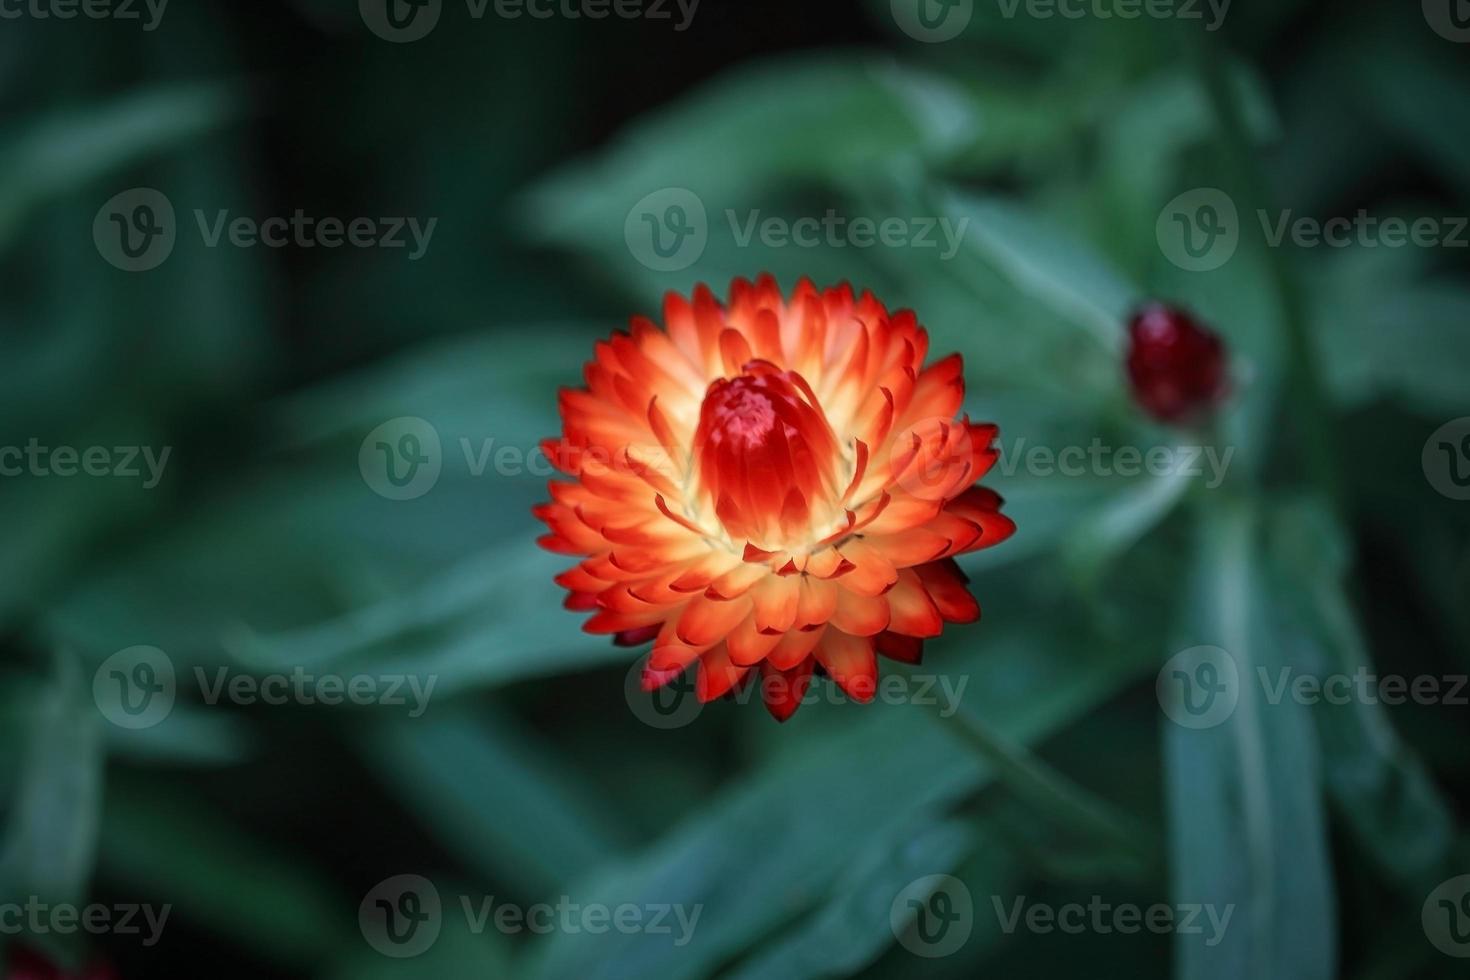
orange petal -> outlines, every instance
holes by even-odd
[[[700,595],[689,602],[679,619],[676,634],[681,641],[693,646],[707,645],[719,642],[745,618],[751,607],[750,601],[744,597],[728,601],[712,600]]]
[[[772,634],[762,633],[758,628],[755,615],[751,613],[726,636],[726,642],[732,662],[740,666],[749,666],[763,661],[782,639],[783,634]]]
[[[812,631],[794,631],[784,634],[769,654],[767,659],[775,668],[783,670],[792,669],[812,654],[829,628],[824,625]]]
[[[911,569],[904,569],[900,574],[899,581],[886,597],[891,611],[891,617],[887,628],[892,632],[918,638],[936,637],[941,634],[944,624],[944,617],[917,573]]]
[[[919,567],[916,571],[924,586],[939,612],[946,621],[954,623],[969,623],[980,619],[980,608],[978,602],[966,587],[966,581],[963,574],[952,559]]]
[[[797,610],[794,625],[797,630],[811,630],[827,623],[835,611],[838,599],[838,585],[809,576],[805,576],[801,581]]]
[[[810,684],[815,661],[808,657],[792,669],[784,671],[778,669],[768,662],[762,664],[762,677],[761,690],[764,703],[777,722],[786,722],[800,706]]]
[[[890,619],[889,602],[885,596],[871,597],[863,596],[839,586],[836,608],[831,619],[832,625],[843,632],[868,638],[888,627]]]
[[[817,659],[837,684],[853,699],[862,703],[870,702],[876,693],[877,670],[873,641],[867,637],[854,636],[837,630],[829,630],[815,652]]]
[[[783,633],[793,628],[799,601],[799,576],[781,577],[768,577],[749,593],[754,605],[757,626],[763,633]]]
[[[897,581],[898,574],[893,564],[879,551],[869,546],[862,540],[854,539],[840,546],[841,555],[855,566],[851,571],[840,579],[842,587],[865,596],[878,596],[888,591]]]
[[[700,702],[708,702],[724,695],[745,676],[749,668],[736,666],[731,661],[724,646],[720,645],[705,653],[699,660],[699,671],[696,684],[696,693]]]

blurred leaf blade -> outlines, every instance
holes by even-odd
[[[1201,904],[1234,918],[1220,935],[1175,933],[1175,971],[1187,980],[1248,976],[1298,980],[1336,976],[1334,907],[1316,742],[1305,707],[1286,697],[1273,704],[1259,692],[1260,678],[1289,663],[1271,643],[1262,569],[1256,552],[1257,516],[1247,503],[1228,499],[1201,511],[1202,527],[1189,617],[1180,628],[1185,645],[1221,648],[1236,666],[1235,706],[1220,720],[1190,728],[1176,721],[1163,722],[1174,899],[1178,902]],[[1230,696],[1231,681],[1227,676],[1210,699]]]

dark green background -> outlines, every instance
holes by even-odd
[[[4,832],[0,879],[7,900],[173,903],[159,946],[108,935],[91,944],[127,977],[523,977],[1114,976],[1279,979],[1464,975],[1425,939],[1419,910],[1435,885],[1466,872],[1467,709],[1455,706],[1268,706],[1202,736],[1166,722],[1153,693],[1155,672],[1183,648],[1220,644],[1246,664],[1445,678],[1470,670],[1470,505],[1436,494],[1420,463],[1430,433],[1470,411],[1470,295],[1464,249],[1267,249],[1249,214],[1457,216],[1470,210],[1470,50],[1433,33],[1416,4],[1237,0],[1217,34],[1195,22],[1004,19],[984,0],[963,38],[921,45],[898,31],[885,3],[703,1],[688,32],[657,21],[472,21],[454,0],[429,39],[397,46],[373,37],[347,0],[171,3],[158,31],[112,21],[0,20],[0,444],[173,446],[158,489],[112,478],[0,478]],[[1003,447],[1196,442],[1148,422],[1129,402],[1120,363],[1126,313],[1149,297],[1184,303],[1228,338],[1238,389],[1213,438],[1237,451],[1226,486],[1015,474],[993,476],[1021,530],[1011,543],[966,560],[986,618],[930,644],[926,669],[969,679],[963,710],[1032,752],[1003,777],[916,705],[811,705],[779,727],[756,705],[717,704],[674,733],[642,725],[623,696],[633,654],[582,634],[549,578],[566,563],[533,548],[541,478],[464,472],[459,438],[529,451],[557,429],[556,388],[576,383],[593,343],[674,290],[763,272],[853,283],[919,312],[939,352],[965,354],[971,414],[1000,423]],[[697,940],[679,951],[657,937],[446,935],[418,961],[378,957],[358,933],[357,902],[384,877],[428,875],[447,898],[704,903]],[[162,725],[133,735],[105,723],[90,696],[93,671],[116,650],[159,646],[179,667],[435,674],[430,711],[207,706],[191,690]],[[409,263],[402,251],[204,248],[189,226],[193,208],[239,214],[439,218],[427,256]],[[719,216],[727,209],[773,214],[971,218],[964,251],[949,263],[919,249],[737,248]],[[1234,902],[1237,916],[1222,948],[1156,935],[1001,935],[991,905],[1030,902]],[[1169,199],[1196,186],[1225,188],[1246,215],[1239,254],[1215,272],[1185,273],[1161,254],[1154,223]],[[663,275],[634,262],[622,238],[629,208],[666,186],[695,189],[714,218],[710,248],[691,269]],[[895,943],[887,913],[899,887],[927,873],[955,873],[975,897],[975,934],[956,956],[922,961]],[[102,261],[91,222],[108,198],[139,185],[163,190],[184,220],[177,249],[160,269],[129,275]],[[358,446],[374,426],[401,415],[428,418],[445,439],[445,477],[418,501],[384,501],[358,474]],[[1034,785],[1062,778],[1105,833]],[[83,958],[87,943],[42,937],[58,957]]]

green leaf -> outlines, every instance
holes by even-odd
[[[1470,337],[1461,326],[1470,318],[1470,292],[1455,282],[1430,279],[1419,261],[1380,248],[1351,250],[1331,259],[1314,283],[1313,326],[1330,394],[1344,407],[1357,408],[1381,398],[1393,398],[1412,410],[1432,416],[1460,412],[1464,406],[1464,379],[1470,372]]]
[[[875,846],[858,864],[837,879],[826,904],[782,937],[765,942],[750,959],[730,975],[731,980],[813,980],[817,978],[854,976],[871,963],[894,939],[890,916],[892,900],[911,883],[927,875],[951,873],[975,846],[975,834],[969,826],[953,821],[902,830],[887,846]],[[996,876],[984,884],[999,892],[1006,859],[998,853],[988,862],[996,866]]]
[[[228,642],[238,665],[263,672],[302,665],[312,668],[351,666],[354,670],[378,674],[408,674],[436,678],[436,697],[632,660],[630,652],[613,644],[609,637],[589,635],[580,629],[584,618],[562,607],[563,592],[551,579],[569,563],[538,548],[529,536],[503,544],[403,594],[300,630],[272,634],[238,631]]]
[[[107,749],[109,756],[139,764],[167,767],[223,767],[241,764],[253,754],[255,747],[255,732],[236,716],[180,703],[173,707],[164,723],[144,728],[132,729],[107,726]]]
[[[446,891],[443,897],[446,902],[438,936],[428,950],[414,957],[398,959],[385,956],[359,939],[355,945],[346,948],[338,958],[323,974],[328,980],[420,980],[429,976],[437,980],[511,980],[517,976],[511,943],[493,929],[476,931],[468,915],[462,914],[459,897],[475,894],[472,888],[460,888],[451,893]]]
[[[63,192],[74,190],[101,176],[126,167],[151,154],[170,148],[235,118],[240,112],[239,92],[226,84],[194,84],[138,91],[98,107],[60,113],[30,125],[26,131],[0,136],[0,249],[10,246],[30,211]]]
[[[731,788],[706,809],[675,828],[640,857],[609,867],[571,892],[577,901],[671,903],[699,909],[701,917],[688,944],[676,948],[667,935],[555,935],[534,960],[536,977],[700,977],[765,934],[816,905],[870,841],[913,828],[920,815],[949,804],[992,780],[991,774],[917,705],[904,704],[871,709],[851,727],[821,738],[808,737]],[[1058,637],[1056,645],[1039,642],[1034,630],[1002,636],[992,626],[983,653],[951,666],[969,679],[967,697],[998,731],[1021,744],[1034,743],[1112,695],[1140,666],[1129,657],[1083,657]],[[799,713],[793,731],[807,723]]]
[[[1426,894],[1452,873],[1456,831],[1452,810],[1419,758],[1397,735],[1381,702],[1352,697],[1346,704],[1334,704],[1325,699],[1312,707],[1322,745],[1325,782],[1336,811],[1360,847],[1372,857],[1380,873],[1415,896]],[[1343,531],[1319,502],[1297,501],[1278,508],[1271,535],[1279,595],[1294,599],[1295,631],[1286,637],[1325,673],[1352,677],[1372,669],[1368,650],[1344,590],[1349,550]]]
[[[352,901],[314,876],[305,861],[240,833],[208,809],[151,780],[115,779],[109,788],[101,839],[100,864],[104,875],[125,882],[130,895],[173,906],[171,914],[207,929],[296,972],[311,962],[325,960],[349,942],[362,943],[353,926]]]
[[[958,88],[937,76],[905,70],[888,60],[857,53],[765,63],[728,74],[624,132],[617,144],[599,158],[552,175],[533,188],[524,210],[532,231],[549,241],[622,244],[624,221],[630,209],[643,197],[666,186],[686,186],[717,210],[778,183],[808,180],[854,181],[940,159],[966,145],[980,124],[980,116]]]
[[[1180,628],[1180,647],[1213,646],[1224,650],[1239,672],[1234,682],[1222,667],[1218,687],[1203,704],[1226,717],[1198,716],[1214,727],[1188,727],[1177,721],[1165,721],[1164,745],[1174,900],[1214,906],[1222,916],[1229,909],[1234,915],[1219,944],[1210,948],[1204,935],[1175,934],[1176,974],[1186,980],[1250,977],[1266,980],[1326,980],[1337,975],[1334,903],[1317,744],[1306,707],[1287,696],[1270,704],[1260,679],[1294,665],[1275,641],[1255,539],[1259,530],[1253,510],[1239,501],[1213,499],[1203,515],[1190,613]],[[1184,697],[1197,703],[1198,691],[1185,688]],[[1224,712],[1232,693],[1237,699],[1232,711]]]
[[[538,737],[503,718],[440,707],[422,718],[385,721],[367,727],[353,739],[364,759],[443,844],[488,881],[506,881],[523,894],[542,897],[566,888],[576,876],[611,859],[631,834],[618,827],[615,817],[566,767],[562,759],[538,745]]]
[[[103,773],[102,719],[83,680],[80,666],[71,655],[56,657],[56,675],[34,701],[22,706],[25,733],[17,785],[8,801],[4,847],[0,854],[0,892],[22,903],[31,895],[47,903],[80,904],[88,893],[98,833]]]
[[[1085,330],[1109,356],[1121,350],[1127,313],[1139,304],[1140,292],[1092,249],[1019,204],[952,193],[942,199],[943,212],[970,220],[965,244],[1012,281],[1017,289]]]

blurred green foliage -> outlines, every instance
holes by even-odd
[[[1168,723],[1154,697],[1154,676],[1174,652],[1206,644],[1229,649],[1242,670],[1450,677],[1470,670],[1470,511],[1426,482],[1420,451],[1435,428],[1470,411],[1470,287],[1462,250],[1268,247],[1254,227],[1257,207],[1311,215],[1457,215],[1470,209],[1470,62],[1409,4],[1238,3],[1218,34],[1189,21],[1011,18],[981,2],[962,37],[924,45],[898,30],[887,2],[757,6],[707,0],[686,33],[659,23],[471,19],[454,3],[431,38],[399,46],[372,36],[348,0],[173,6],[156,32],[115,21],[7,19],[0,28],[1,446],[172,446],[170,469],[156,490],[117,478],[0,478],[4,644],[0,901],[171,903],[170,928],[152,949],[125,935],[25,937],[72,965],[94,946],[130,976],[474,977],[1175,976],[1193,979],[1459,976],[1419,924],[1429,891],[1469,869],[1467,711],[1450,705],[1258,705],[1205,732]],[[582,633],[550,579],[566,562],[536,550],[529,508],[545,494],[535,466],[476,475],[459,447],[511,447],[524,459],[557,427],[556,388],[576,384],[593,343],[673,291],[762,272],[870,287],[892,307],[916,308],[938,351],[965,355],[971,415],[1000,423],[1003,447],[1160,446],[1190,439],[1149,422],[1130,404],[1120,361],[1127,313],[1149,297],[1185,303],[1228,339],[1238,386],[1211,439],[1236,451],[1228,481],[996,473],[1020,534],[965,562],[987,616],[929,645],[927,667],[969,681],[961,710],[1016,747],[1021,771],[1000,767],[914,705],[812,705],[778,728],[755,705],[716,704],[676,733],[644,726],[624,698],[633,653]],[[501,935],[446,913],[441,939],[417,960],[381,957],[358,932],[357,904],[380,880],[410,871],[434,880],[445,898],[699,905],[702,924],[684,947],[647,933]],[[131,731],[101,717],[90,688],[104,659],[137,644],[163,649],[179,671],[434,676],[430,709],[209,704],[189,682],[162,724]],[[392,250],[207,248],[191,227],[194,213],[439,218],[423,260]],[[996,910],[1025,895],[1033,902],[1230,903],[1237,917],[1219,947],[1190,936],[1005,932]],[[742,245],[723,215],[818,216],[967,220],[961,251]],[[165,265],[130,275],[99,257],[91,227],[102,202],[139,185],[163,190],[179,211],[179,242]],[[356,464],[365,435],[403,415],[428,420],[444,440],[444,474],[429,496],[401,503],[373,493]],[[1241,206],[1240,251],[1208,274],[1170,263],[1155,237],[1161,208],[1194,187],[1220,187]],[[896,942],[889,905],[912,880],[955,874],[975,897],[974,934],[955,955],[925,961]],[[630,208],[671,186],[694,192],[710,212],[708,248],[678,273],[650,270],[624,241]],[[1059,779],[1070,798],[1128,820],[1130,845],[1079,831],[1073,811],[1034,787]]]

